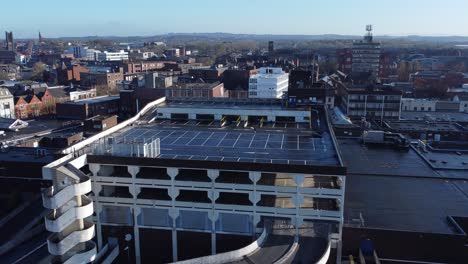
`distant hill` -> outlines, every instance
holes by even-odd
[[[116,40],[133,40],[158,39],[184,37],[195,38],[218,39],[228,40],[232,39],[237,40],[323,40],[356,39],[361,39],[363,36],[353,35],[323,34],[324,35],[282,35],[260,34],[242,34],[220,33],[168,33],[168,34],[149,36],[93,36],[81,37],[64,37],[58,39],[67,40],[81,40],[101,38]],[[376,35],[375,39],[400,39],[410,41],[447,42],[468,42],[468,36],[420,36],[418,35],[402,36]]]

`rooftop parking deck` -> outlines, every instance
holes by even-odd
[[[160,153],[159,158],[170,159],[241,162],[306,165],[340,165],[334,145],[330,134],[326,132],[318,133],[306,128],[308,124],[291,123],[291,128],[285,123],[278,126],[273,125],[260,128],[219,127],[194,121],[178,122],[172,122],[168,120],[160,120],[154,124],[129,127],[111,135],[117,144],[121,141],[138,143],[149,142],[157,138],[160,138]]]

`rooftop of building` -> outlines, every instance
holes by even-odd
[[[300,111],[307,111],[310,109],[307,107],[301,107],[289,108],[285,105],[281,99],[252,99],[244,98],[240,99],[230,98],[211,98],[208,100],[205,98],[171,98],[158,106],[158,107],[169,108],[201,108],[224,109],[229,109],[240,110],[244,109],[249,110],[277,110]]]
[[[194,160],[224,162],[233,162],[304,165],[339,166],[338,154],[334,146],[330,134],[326,132],[319,136],[313,131],[308,129],[308,123],[300,127],[286,128],[274,127],[258,129],[212,126],[195,121],[182,122],[172,122],[168,120],[158,120],[150,125],[128,127],[113,134],[114,138],[135,142],[142,142],[160,138],[160,159]]]
[[[455,173],[460,174],[466,174],[466,178],[468,178],[468,143],[463,141],[440,141],[438,142],[429,142],[424,149],[417,148],[417,152],[433,169],[443,173],[446,175],[444,172],[448,171],[452,171],[451,175]]]
[[[445,168],[433,168],[430,163],[426,161],[417,150],[412,148],[407,152],[401,151],[386,147],[370,146],[363,145],[356,139],[338,139],[344,163],[348,170],[348,175],[346,183],[345,220],[346,225],[381,229],[450,234],[457,234],[458,232],[455,225],[451,224],[449,217],[468,217],[468,170],[456,170]],[[466,158],[466,154],[460,155],[452,153],[458,157],[447,162],[447,167],[454,164],[460,167],[461,159]],[[454,158],[447,156],[437,156],[440,161]]]
[[[357,175],[347,176],[345,200],[345,225],[382,229],[429,233],[454,234],[460,234],[455,225],[450,222],[449,217],[468,217],[468,182],[464,180],[452,180],[390,176]]]
[[[120,97],[118,95],[116,96],[105,96],[97,97],[89,99],[86,99],[74,101],[65,102],[62,104],[75,105],[80,105],[93,104],[105,102],[110,101],[119,100]]]
[[[260,127],[259,122],[252,121],[248,127],[236,125],[236,122],[231,122],[221,128],[220,120],[183,120],[155,119],[150,116],[141,118],[142,122],[137,122],[131,126],[126,127],[110,135],[116,144],[122,143],[142,144],[152,142],[159,138],[160,142],[160,154],[156,159],[182,161],[187,165],[190,161],[203,162],[224,162],[232,164],[261,164],[275,166],[294,165],[304,167],[316,166],[342,167],[339,152],[335,146],[333,136],[330,131],[324,114],[321,110],[320,114],[321,124],[320,131],[310,128],[310,123],[280,122],[266,122]],[[180,107],[195,108],[204,107],[213,109],[213,115],[219,107],[233,109],[233,106],[213,104],[190,104],[184,103],[180,104],[168,102],[158,106],[155,108],[166,107]],[[271,106],[253,105],[234,105],[235,109],[271,109]],[[154,118],[157,111],[150,111]],[[127,153],[126,157],[132,156],[131,152]],[[143,120],[153,120],[147,123]]]
[[[12,147],[9,147],[0,149],[0,160],[3,162],[19,162],[36,163],[40,163],[47,164],[54,161],[58,157],[54,154],[54,150],[43,148],[32,148]]]
[[[401,119],[404,120],[420,120],[439,121],[456,122],[460,122],[464,123],[468,122],[468,113],[456,112],[424,112],[402,111],[401,114]]]
[[[441,122],[429,122],[421,120],[422,121],[387,121],[386,123],[388,127],[394,130],[401,131],[427,131],[448,132],[459,132],[466,131],[468,134],[468,130],[455,123]]]
[[[55,120],[27,120],[28,126],[24,128],[17,131],[5,131],[4,135],[0,137],[0,142],[6,142],[19,140],[29,138],[33,138],[40,135],[48,134],[57,129],[60,129],[64,127],[64,122],[59,121]]]

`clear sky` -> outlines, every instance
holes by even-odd
[[[375,35],[457,35],[468,36],[468,0],[124,0],[80,0],[76,1],[58,0],[23,0],[21,1],[2,1],[0,13],[0,31],[13,30],[17,38],[36,37],[39,29],[45,37],[111,35],[125,36],[150,35],[173,32],[182,33],[205,32],[248,33],[259,34],[335,34],[362,35],[366,24],[374,24]]]

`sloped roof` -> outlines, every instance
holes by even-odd
[[[17,119],[0,118],[0,129],[17,130],[24,128],[28,127],[28,123],[24,121]]]

